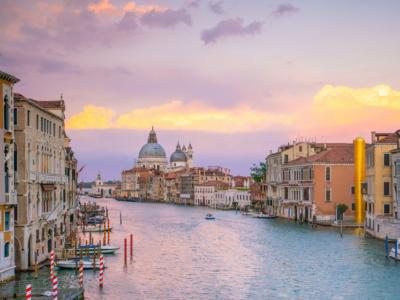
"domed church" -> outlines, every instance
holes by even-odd
[[[175,150],[170,157],[170,165],[168,166],[165,149],[158,143],[156,133],[153,126],[150,132],[147,143],[143,145],[139,153],[138,159],[136,163],[136,167],[142,167],[148,169],[154,169],[160,171],[172,170],[176,169],[192,167],[193,155],[193,149],[190,143],[187,149],[183,144],[182,149],[178,141],[178,143]]]

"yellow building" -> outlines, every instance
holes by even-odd
[[[397,137],[395,133],[380,133],[372,132],[371,137],[371,144],[366,147],[366,179],[365,183],[366,191],[364,198],[366,205],[366,216],[365,225],[367,233],[375,237],[383,239],[387,235],[391,238],[397,238],[399,233],[400,226],[394,217],[393,194],[392,186],[393,182],[392,175],[391,151],[397,148]]]
[[[0,139],[2,151],[1,154],[0,171],[3,175],[3,178],[0,182],[0,281],[4,281],[12,279],[15,274],[14,228],[14,207],[17,203],[17,198],[14,189],[14,137],[13,133],[14,115],[13,117],[14,108],[13,85],[20,80],[15,77],[0,70],[0,111]]]

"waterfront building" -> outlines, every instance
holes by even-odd
[[[396,130],[397,142],[397,148],[391,151],[392,169],[393,194],[394,216],[395,219],[400,219],[400,130],[398,130],[397,132]]]
[[[14,95],[13,88],[19,79],[0,70],[0,98],[1,102],[0,106],[2,110],[0,117],[0,141],[2,149],[0,166],[3,175],[3,179],[0,184],[0,282],[6,281],[12,279],[15,274],[15,257],[16,251],[14,241],[14,221],[15,207],[17,203],[16,193],[14,189],[15,167],[16,169],[14,150],[15,152],[14,141],[14,123],[16,120],[14,110]]]
[[[66,136],[64,140],[65,156],[65,175],[67,179],[66,188],[66,213],[64,216],[64,222],[66,229],[66,236],[69,237],[75,233],[77,228],[78,208],[79,204],[78,197],[78,180],[79,172],[77,168],[78,162],[72,149],[70,145],[71,140]]]
[[[395,217],[393,187],[392,152],[398,148],[398,135],[395,133],[381,133],[371,132],[371,144],[366,147],[366,176],[364,200],[366,204],[366,232],[375,237],[383,239],[387,235],[392,238],[397,238],[400,233],[399,221]]]
[[[198,185],[199,185],[199,176],[198,172],[194,171],[190,171],[183,174],[179,177],[180,179],[180,191],[178,200],[178,204],[193,205],[194,205],[194,187]]]
[[[114,197],[115,192],[119,184],[115,183],[109,183],[111,182],[106,183],[103,181],[100,173],[99,172],[94,183],[92,186],[91,190],[91,194],[95,196],[103,197],[108,198]]]
[[[249,189],[230,188],[228,189],[222,189],[215,192],[215,204],[211,206],[218,208],[223,209],[230,209],[234,208],[243,209],[251,204],[251,195]]]
[[[73,210],[77,207],[74,192],[76,188],[69,186],[75,184],[74,175],[66,167],[67,153],[65,146],[69,144],[64,129],[65,107],[63,99],[52,101],[39,101],[25,97],[19,94],[15,94],[15,154],[16,188],[18,192],[18,205],[16,215],[15,241],[16,245],[16,261],[17,269],[26,270],[30,268],[36,263],[40,263],[46,260],[52,249],[62,249],[66,243],[68,220],[75,219]],[[68,203],[68,195],[70,191],[73,198]],[[70,164],[75,165],[74,159],[70,156]],[[67,172],[71,175],[71,183],[68,177]]]
[[[198,168],[193,171],[197,171],[199,178],[199,183],[202,183],[210,181],[218,181],[227,183],[230,187],[232,184],[232,176],[229,169],[220,167],[221,166],[210,166],[206,168]]]
[[[210,181],[197,185],[194,189],[194,205],[199,206],[204,206],[215,207],[216,205],[215,197],[217,191],[230,188],[229,187],[229,186],[226,182],[218,181]]]
[[[346,204],[349,208],[345,214],[345,218],[350,220],[354,218],[354,210],[352,190],[354,169],[354,161],[353,144],[328,144],[320,152],[308,157],[300,157],[282,165],[282,201],[278,213],[281,216],[290,219],[304,221],[315,221],[326,224],[330,224],[337,219],[336,206],[339,204]]]

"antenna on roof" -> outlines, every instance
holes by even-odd
[[[60,100],[63,100],[63,93],[61,93]]]

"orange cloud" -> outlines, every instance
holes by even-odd
[[[69,118],[66,122],[66,127],[74,129],[104,129],[109,128],[115,113],[110,109],[99,107],[92,105],[85,105],[83,111]]]
[[[326,85],[315,95],[313,105],[310,113],[313,117],[313,124],[330,124],[334,126],[349,125],[356,125],[367,126],[371,121],[378,120],[386,124],[394,124],[400,115],[400,91],[393,90],[389,85],[379,85],[369,88],[365,88],[355,89],[343,86],[336,86]]]
[[[180,101],[172,101],[161,105],[145,108],[139,108],[120,115],[113,119],[114,111],[105,108],[92,106],[84,108],[84,111],[70,118],[66,124],[67,128],[74,129],[97,128],[115,128],[146,129],[155,123],[158,128],[169,129],[210,131],[223,132],[246,132],[264,129],[277,124],[284,125],[289,125],[291,121],[290,117],[259,111],[243,105],[227,109],[221,109],[204,105],[199,103],[194,103],[184,104]],[[97,120],[101,123],[96,127]],[[98,112],[99,118],[95,117]]]
[[[95,14],[109,14],[111,15],[118,14],[118,8],[112,4],[113,3],[109,0],[100,0],[99,2],[95,3],[89,4],[88,9]]]
[[[111,109],[93,106],[85,106],[83,111],[67,120],[67,129],[115,128],[147,129],[153,124],[162,129],[196,130],[222,132],[248,132],[282,126],[293,128],[294,132],[304,135],[313,135],[323,133],[332,136],[340,136],[351,135],[372,130],[393,130],[393,126],[398,124],[400,113],[400,91],[397,91],[386,85],[379,85],[368,88],[355,89],[343,86],[336,86],[326,85],[314,95],[314,100],[308,108],[296,107],[294,111],[288,111],[280,113],[272,113],[252,108],[247,105],[240,105],[229,108],[218,108],[195,102],[186,104],[180,101],[172,101],[156,106],[140,108],[118,115]]]
[[[134,2],[129,2],[123,7],[124,12],[133,12],[139,14],[144,14],[153,11],[158,12],[162,12],[168,9],[167,8],[167,7],[156,5],[138,5]]]

